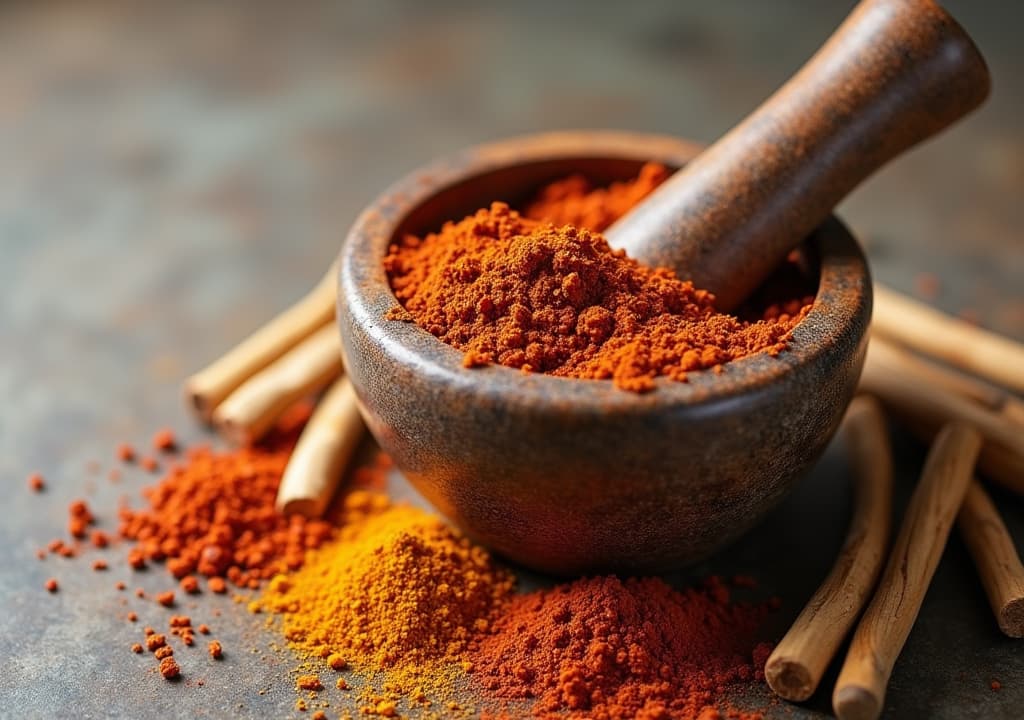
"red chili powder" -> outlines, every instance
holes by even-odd
[[[551,183],[543,188],[523,212],[526,217],[560,226],[571,225],[601,232],[645,198],[669,176],[669,169],[658,163],[648,163],[643,166],[635,179],[614,183],[605,188],[597,187],[584,175],[576,175]]]
[[[537,717],[603,718],[607,720],[715,717],[728,684],[763,679],[762,669],[771,648],[756,641],[757,631],[770,606],[732,602],[729,589],[718,578],[711,578],[701,588],[676,591],[658,578],[621,580],[615,577],[589,578],[516,597],[471,654],[475,678],[492,696],[508,700],[533,699],[533,711]],[[759,715],[743,713],[748,719]]]
[[[392,246],[384,262],[394,291],[404,308],[388,317],[413,321],[448,344],[464,351],[464,366],[475,367],[492,363],[565,377],[613,380],[619,388],[641,392],[651,390],[658,375],[684,382],[688,371],[707,369],[762,351],[774,356],[786,348],[793,328],[810,309],[806,307],[753,323],[715,311],[713,295],[677,278],[670,270],[648,268],[611,249],[602,235],[570,225],[559,227],[527,219],[502,202],[423,238],[409,237]]]
[[[217,453],[204,446],[187,451],[184,462],[172,465],[158,485],[142,491],[149,506],[139,510],[121,508],[119,534],[124,538],[139,541],[128,558],[133,567],[143,567],[146,561],[164,561],[169,572],[181,580],[197,572],[211,578],[226,577],[240,587],[250,587],[259,581],[301,565],[305,551],[318,546],[332,534],[329,522],[309,521],[301,516],[284,517],[274,509],[276,492],[301,422],[308,416],[309,408],[303,408],[304,418],[288,420],[292,429],[279,431],[260,446]],[[199,589],[190,580],[182,587],[189,592]],[[218,581],[215,592],[223,592]]]

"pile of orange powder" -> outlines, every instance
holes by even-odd
[[[636,180],[591,193],[584,178],[574,178],[544,189],[522,214],[499,202],[424,237],[407,236],[392,246],[385,262],[392,288],[402,307],[389,315],[391,319],[413,321],[448,344],[462,350],[467,368],[495,363],[522,370],[583,379],[612,379],[619,388],[641,392],[652,390],[659,375],[684,382],[688,372],[714,368],[761,351],[774,356],[785,349],[795,327],[810,309],[810,297],[788,309],[794,312],[772,312],[753,322],[715,311],[713,295],[677,277],[670,269],[644,267],[608,245],[600,231],[654,189],[668,174],[660,165],[647,165]]]

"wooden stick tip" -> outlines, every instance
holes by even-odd
[[[833,699],[833,708],[838,720],[876,720],[880,717],[882,706],[881,702],[869,689],[856,685],[847,685],[836,689]]]
[[[278,503],[278,511],[285,515],[301,515],[309,519],[318,519],[321,517],[323,508],[318,500],[313,498],[291,498]]]
[[[214,408],[208,401],[207,397],[190,381],[186,381],[183,386],[183,392],[187,406],[195,415],[199,419],[203,422],[209,425]]]
[[[234,445],[240,447],[248,447],[254,444],[256,438],[252,434],[249,429],[234,420],[230,418],[217,417],[216,412],[212,419],[213,424],[217,431],[225,440]]]
[[[1014,638],[1024,638],[1024,596],[1013,599],[1006,603],[1000,610],[998,616],[999,627],[1005,635]]]
[[[765,677],[773,692],[784,699],[793,702],[801,702],[807,700],[814,692],[817,685],[806,666],[794,659],[782,657],[777,658],[771,657],[765,667]]]

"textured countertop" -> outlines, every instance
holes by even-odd
[[[162,682],[151,659],[127,651],[140,634],[124,620],[114,581],[158,591],[170,585],[161,571],[132,577],[120,567],[96,574],[88,561],[35,560],[34,550],[64,530],[67,501],[84,495],[110,528],[117,499],[153,479],[136,470],[114,486],[105,479],[118,441],[145,444],[153,430],[170,424],[187,443],[204,437],[182,410],[178,382],[297,297],[321,275],[358,210],[396,177],[437,155],[483,140],[544,129],[607,127],[671,133],[709,142],[745,114],[803,62],[847,12],[848,2],[683,4],[669,0],[644,4],[556,3],[220,3],[34,2],[0,6],[0,479],[5,484],[0,536],[0,717],[283,715],[293,712],[290,658],[270,651],[259,618],[229,610],[230,598],[201,596],[196,616],[226,610],[214,627],[228,654],[219,665],[186,659],[204,685]],[[989,58],[995,89],[990,103],[969,121],[881,172],[839,209],[866,245],[877,277],[907,292],[938,289],[934,302],[1024,341],[1024,220],[1023,47],[1018,40],[1024,5],[949,2]],[[1024,646],[999,635],[966,550],[954,535],[890,684],[886,718],[1017,718],[1024,701]],[[781,632],[826,572],[846,530],[849,482],[840,447],[834,447],[779,510],[750,537],[692,573],[750,574],[785,602],[774,621]],[[898,496],[905,500],[923,461],[923,448],[896,434]],[[829,679],[807,706],[771,705],[770,716],[816,719],[828,710]],[[995,493],[1019,546],[1024,548],[1024,500]],[[49,489],[35,496],[24,485],[29,471],[43,472]],[[142,620],[161,618],[151,606],[131,599]],[[60,579],[62,591],[51,597],[42,587],[50,575]]]

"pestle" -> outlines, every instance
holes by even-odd
[[[606,232],[609,242],[645,264],[674,269],[680,277],[716,294],[718,308],[727,311],[737,307],[832,210],[854,187],[895,156],[944,129],[980,105],[989,93],[990,77],[981,54],[959,24],[931,0],[863,0],[804,67],[748,117],[694,159]]]

